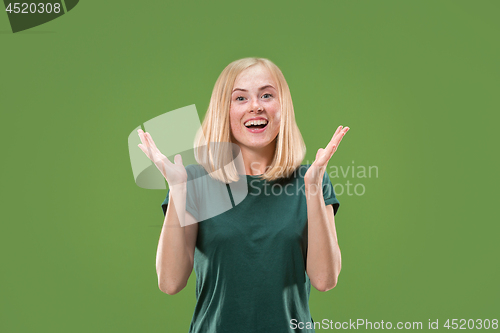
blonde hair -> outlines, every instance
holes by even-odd
[[[306,147],[299,129],[296,123],[291,95],[288,85],[280,69],[270,59],[250,57],[237,60],[230,63],[220,74],[214,86],[208,109],[203,121],[202,125],[195,138],[194,151],[197,162],[202,165],[212,178],[228,183],[238,181],[239,177],[234,160],[234,151],[231,147],[231,132],[229,116],[231,101],[231,95],[234,83],[238,75],[247,68],[256,65],[262,65],[269,70],[277,84],[278,95],[281,116],[280,127],[277,137],[276,148],[271,164],[260,178],[270,181],[289,177],[300,165],[305,155]]]

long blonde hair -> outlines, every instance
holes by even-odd
[[[262,58],[248,57],[231,62],[220,74],[214,86],[208,109],[203,121],[202,125],[195,138],[194,151],[197,162],[202,165],[212,178],[228,183],[238,181],[239,177],[237,168],[234,162],[234,151],[231,147],[231,133],[229,117],[232,89],[237,76],[247,68],[259,64],[268,69],[277,83],[278,96],[280,104],[281,119],[279,132],[277,136],[276,148],[271,165],[267,167],[261,178],[269,181],[289,177],[300,165],[305,155],[306,147],[299,129],[296,123],[291,95],[288,85],[280,69],[268,59]]]

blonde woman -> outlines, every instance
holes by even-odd
[[[196,274],[196,304],[189,333],[226,332],[236,333],[257,332],[315,332],[308,304],[311,283],[318,291],[326,291],[335,287],[341,267],[341,255],[337,240],[334,217],[340,205],[325,168],[349,128],[339,126],[327,146],[318,150],[314,162],[309,165],[301,165],[305,155],[305,145],[296,123],[289,87],[280,69],[267,58],[244,58],[231,63],[221,73],[214,87],[209,106],[196,142],[198,165],[183,166],[180,155],[175,155],[173,163],[158,151],[149,133],[138,130],[142,142],[139,146],[161,171],[169,185],[169,191],[162,205],[165,217],[157,252],[157,269],[159,288],[171,296],[184,288],[194,267]],[[219,201],[218,191],[226,185],[231,201],[230,209],[220,209],[221,213],[203,214]],[[248,192],[242,200],[236,203],[230,185],[245,181]],[[239,151],[218,148],[214,143],[222,146],[229,143],[236,145]],[[241,157],[239,168],[230,152]],[[216,184],[224,185],[214,191]]]

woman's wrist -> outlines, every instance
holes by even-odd
[[[322,182],[316,182],[305,182],[305,191],[306,197],[314,196],[319,195],[322,197],[322,192],[323,194],[322,187]]]
[[[185,182],[184,182],[173,185],[169,185],[170,196],[175,195],[173,196],[177,196],[180,195],[185,196],[187,191],[187,186]]]
[[[313,187],[320,186],[322,185],[323,177],[313,177],[315,178],[309,177],[305,177],[304,179],[304,183],[307,190],[308,187]]]

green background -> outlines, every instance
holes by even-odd
[[[2,146],[2,291],[0,332],[187,332],[195,305],[195,275],[178,295],[166,295],[158,289],[155,267],[156,250],[163,220],[161,206],[166,190],[145,190],[134,185],[126,138],[135,127],[160,114],[195,103],[201,119],[205,114],[216,78],[230,61],[249,56],[268,57],[281,68],[290,86],[298,123],[308,148],[306,159],[312,161],[318,148],[324,147],[339,124],[351,128],[330,162],[330,166],[378,166],[378,178],[332,178],[332,183],[364,184],[364,196],[341,194],[336,224],[343,261],[338,286],[324,294],[313,289],[309,303],[314,320],[418,321],[439,320],[440,327],[447,318],[500,318],[498,192],[498,121],[500,1],[359,1],[289,2],[93,1],[81,1],[70,13],[36,28],[12,34],[6,13],[0,14]]]

